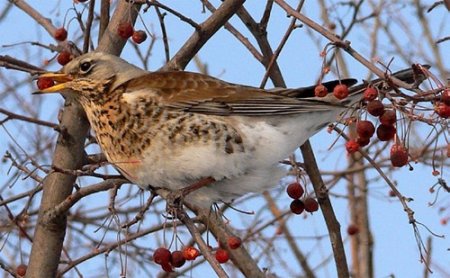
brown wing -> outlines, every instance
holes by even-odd
[[[253,87],[233,84],[206,75],[189,72],[153,72],[130,81],[127,85],[136,88],[150,88],[154,91],[157,91],[162,101],[169,108],[190,112],[218,115],[243,115],[250,116],[277,115],[301,113],[321,110],[325,111],[330,109],[330,106],[341,105],[338,103],[332,103],[323,101],[313,98],[303,98],[312,96],[314,87],[294,89],[277,89],[269,91]],[[337,82],[330,82],[325,84],[330,88],[330,92]],[[351,84],[357,81],[348,79],[346,83]]]

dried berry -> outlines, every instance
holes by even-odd
[[[386,125],[380,124],[382,125],[379,125],[376,131],[378,139],[381,141],[388,141],[394,138],[394,137],[396,133],[396,129],[394,126],[390,125]]]
[[[448,105],[443,102],[438,102],[435,107],[435,111],[440,117],[445,118],[445,119],[450,117],[450,105]]]
[[[352,154],[359,150],[360,146],[358,142],[357,144],[357,141],[352,139],[352,140],[347,141],[345,145],[346,149],[349,154]]]
[[[26,274],[27,269],[27,265],[23,264],[19,264],[21,265],[17,266],[16,270],[16,274],[19,276],[25,276]]]
[[[371,100],[367,105],[367,109],[368,113],[372,115],[377,117],[382,115],[384,112],[384,106],[381,101],[377,100]]]
[[[175,267],[182,267],[185,263],[186,259],[185,259],[182,251],[173,251],[171,255],[171,265]]]
[[[349,90],[347,86],[348,85],[343,84],[339,84],[335,86],[333,90],[333,95],[338,99],[345,99],[349,94]]]
[[[356,126],[356,131],[359,137],[364,138],[371,138],[373,135],[375,131],[375,128],[372,122],[371,121],[363,120],[361,121],[359,121]]]
[[[183,257],[187,260],[195,260],[200,254],[200,252],[195,247],[191,246],[188,246],[183,249]]]
[[[380,116],[379,120],[380,119],[381,124],[386,125],[391,125],[395,124],[397,119],[395,110],[387,110]]]
[[[229,255],[227,250],[219,248],[216,252],[215,255],[216,258],[219,263],[226,263],[229,259]]]
[[[132,40],[136,43],[139,44],[143,42],[147,39],[147,35],[144,30],[140,30],[133,32],[132,36]]]
[[[359,145],[360,147],[367,146],[370,142],[370,138],[358,137],[356,140],[356,141]]]
[[[233,236],[231,237],[229,237],[227,241],[228,245],[230,249],[236,249],[240,247],[242,243],[242,241],[239,237]]]
[[[324,85],[320,84],[318,85],[314,88],[314,93],[316,97],[323,97],[327,96],[328,92],[327,88]]]
[[[306,210],[308,212],[314,212],[318,210],[319,209],[319,205],[317,201],[314,199],[310,197],[309,197],[304,200],[305,211]]]
[[[408,154],[406,148],[401,144],[395,143],[397,144],[392,145],[390,152],[390,159],[393,166],[397,167],[401,167],[407,164],[408,160]]]
[[[287,188],[286,187],[286,191],[289,197],[290,197],[293,199],[298,199],[303,195],[304,191],[304,190],[300,183],[296,182],[289,184]]]
[[[66,40],[68,34],[67,33],[66,29],[63,27],[56,29],[55,33],[54,34],[54,38],[59,41],[63,41]]]
[[[72,57],[70,53],[66,51],[61,51],[57,57],[57,62],[61,65],[63,66],[70,62],[72,59]]]
[[[374,100],[378,97],[378,93],[376,89],[372,87],[367,87],[364,92],[363,97],[366,101],[370,101]]]
[[[124,39],[127,39],[133,35],[133,26],[128,22],[121,22],[118,26],[118,27],[117,31],[119,36]]]
[[[441,101],[447,105],[449,105],[450,107],[450,88],[447,88],[442,92],[441,97]]]
[[[161,264],[169,263],[171,260],[171,252],[166,248],[160,247],[155,250],[153,255],[153,259],[155,263],[159,264],[163,265]]]
[[[295,214],[300,214],[304,211],[305,207],[304,203],[300,200],[298,199],[296,199],[291,202],[290,207],[291,212]]]

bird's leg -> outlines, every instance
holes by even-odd
[[[167,197],[167,204],[168,208],[181,208],[184,197],[193,192],[203,187],[207,186],[216,181],[214,178],[210,177],[205,177],[207,178],[203,178],[196,182],[186,187],[171,192]]]

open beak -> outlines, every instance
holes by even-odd
[[[32,93],[34,94],[43,94],[60,92],[66,89],[66,83],[73,80],[73,79],[70,75],[62,73],[52,72],[47,72],[47,73],[40,74],[38,78],[48,78],[54,81],[55,83],[54,85],[44,89],[41,89],[35,92]]]

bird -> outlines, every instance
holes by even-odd
[[[230,83],[204,74],[184,71],[146,71],[116,56],[100,52],[90,52],[74,59],[57,72],[46,72],[40,76],[51,78],[57,83],[51,87],[37,91],[37,94],[60,93],[79,102],[85,111],[98,143],[109,163],[131,182],[144,189],[163,188],[173,191],[181,190],[206,179],[206,183],[183,197],[185,201],[201,207],[208,207],[217,202],[229,203],[250,192],[261,192],[277,185],[286,172],[279,162],[286,158],[311,137],[330,123],[334,122],[351,106],[361,100],[361,95],[367,84],[351,88],[349,97],[340,101],[330,93],[325,98],[314,97],[314,86],[295,89],[276,88],[267,90],[249,86]],[[354,78],[321,83],[330,91],[338,84],[344,84],[350,87],[357,82]]]

